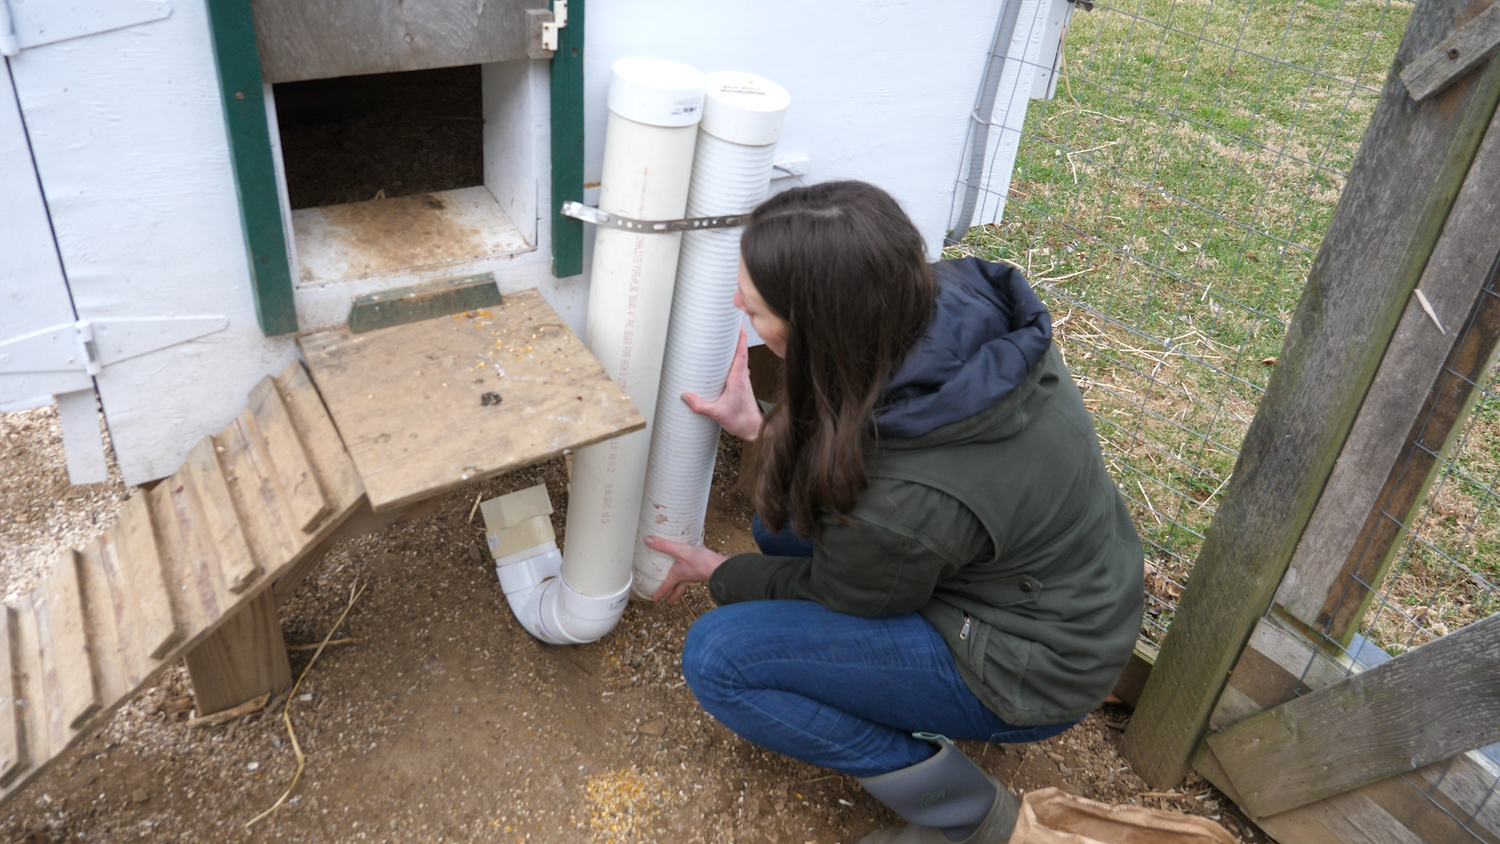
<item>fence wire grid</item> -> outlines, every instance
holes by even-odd
[[[976,113],[956,191],[954,228],[963,238],[946,252],[1009,261],[1023,268],[1053,312],[1057,341],[1094,415],[1106,458],[1147,545],[1148,610],[1142,636],[1155,644],[1163,638],[1283,341],[1287,328],[1413,7],[1397,0],[1227,3],[1214,0],[1138,0],[1075,5],[1055,68],[1006,56],[1006,73],[1056,72],[1052,99],[1029,99],[1046,88],[1026,85],[987,114]],[[974,180],[966,163],[982,141],[985,167]],[[973,216],[962,221],[966,197]]]

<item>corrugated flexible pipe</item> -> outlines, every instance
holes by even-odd
[[[718,424],[689,410],[679,396],[690,391],[709,401],[720,396],[737,341],[742,314],[733,306],[742,228],[688,231],[683,238],[635,552],[634,594],[648,599],[663,581],[673,559],[642,544],[647,535],[689,544],[700,544],[719,438]],[[789,95],[781,86],[762,77],[740,72],[709,73],[704,115],[699,134],[687,207],[689,217],[747,214],[766,197]]]

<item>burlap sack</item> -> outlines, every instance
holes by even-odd
[[[1204,818],[1128,805],[1111,805],[1071,795],[1054,787],[1026,793],[1017,823],[1009,840],[1010,844],[1236,844],[1235,839],[1220,826]]]

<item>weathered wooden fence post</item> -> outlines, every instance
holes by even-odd
[[[1417,515],[1439,470],[1454,461],[1459,432],[1472,429],[1471,411],[1492,371],[1500,343],[1500,115],[1496,111],[1417,287],[1396,330],[1271,608],[1259,621],[1210,718],[1210,734],[1193,758],[1193,767],[1237,801],[1264,830],[1286,844],[1331,840],[1364,841],[1375,828],[1391,840],[1451,841],[1500,833],[1500,806],[1487,795],[1495,786],[1488,762],[1468,751],[1500,738],[1495,709],[1500,681],[1500,616],[1485,619],[1361,674],[1371,643],[1348,649],[1407,534],[1425,534]],[[1332,701],[1337,704],[1320,718],[1317,710]]]
[[[1500,98],[1500,62],[1489,61],[1431,99],[1414,103],[1398,73],[1492,3],[1471,0],[1435,0],[1417,5],[1287,335],[1283,353],[1247,435],[1231,482],[1206,539],[1122,747],[1142,777],[1159,788],[1182,778],[1231,670],[1282,580],[1397,326],[1409,303]]]

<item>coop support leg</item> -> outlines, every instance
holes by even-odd
[[[267,693],[277,694],[291,685],[291,671],[277,613],[274,590],[266,590],[186,655],[186,663],[193,687],[197,712],[200,716],[215,713]]]

